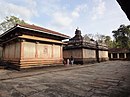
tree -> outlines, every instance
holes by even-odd
[[[93,35],[95,34],[85,34],[83,38],[84,38],[85,41],[90,41],[94,40],[95,39],[98,43],[103,43],[107,45],[109,49],[110,48],[116,47],[116,45],[114,41],[112,41],[110,36],[106,36],[101,34],[96,33],[98,34]],[[94,39],[93,39],[93,38],[94,38]]]
[[[110,36],[105,36],[105,43],[108,47],[109,48],[113,48],[114,44],[113,46],[113,41],[112,41]]]
[[[126,26],[124,25],[120,25],[120,27],[116,30],[112,31],[114,37],[118,48],[130,48],[130,25]]]
[[[99,43],[105,43],[105,40],[106,36],[101,34],[98,34],[98,33],[94,35],[94,39]]]
[[[109,43],[110,40],[111,42],[111,37],[109,36],[105,36],[105,43]]]
[[[4,21],[0,23],[0,31],[1,33],[6,31],[12,27],[17,24],[26,24],[24,20],[20,20],[20,19],[14,16],[10,16],[10,17],[7,16]]]

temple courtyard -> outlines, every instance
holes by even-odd
[[[105,62],[90,64],[83,65],[63,66],[47,67],[43,68],[31,69],[21,70],[22,71],[10,70],[0,69],[0,97],[130,97],[130,62],[128,61],[109,61]]]

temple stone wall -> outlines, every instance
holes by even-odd
[[[76,49],[72,50],[64,50],[63,53],[63,57],[66,58],[70,58],[72,56],[75,58],[83,58],[82,49]]]
[[[87,63],[91,63],[96,61],[96,50],[90,49],[83,49],[83,64]]]
[[[11,67],[20,68],[18,67],[23,68],[35,67],[40,66],[47,65],[62,64],[63,60],[63,50],[62,45],[50,44],[39,43],[35,42],[21,41],[19,42],[14,43],[16,42],[14,42],[4,46],[3,50],[1,49],[3,48],[0,48],[1,52],[3,51],[3,55],[2,60],[4,60],[6,62],[13,63],[13,65],[11,65]],[[2,54],[1,55],[2,57]]]
[[[89,49],[81,48],[79,49],[74,49],[64,50],[63,52],[63,56],[65,59],[65,61],[68,57],[70,59],[71,56],[75,57],[74,58],[74,63],[77,64],[82,64],[96,62],[97,58],[96,60],[96,50],[92,49]]]
[[[72,55],[74,58],[74,63],[77,64],[83,64],[83,49],[74,49],[70,50],[63,50],[63,58],[66,60],[71,58]]]
[[[83,58],[96,58],[96,57],[95,54],[96,56],[95,50],[87,49],[83,49]]]
[[[0,56],[2,56],[1,60],[4,62],[10,63],[5,65],[7,66],[8,64],[8,67],[19,67],[21,52],[20,54],[21,47],[21,43],[19,42],[12,42],[10,43],[9,43],[3,46],[3,49],[1,49],[2,51],[2,55]],[[13,63],[15,65],[9,65]]]
[[[97,62],[96,51],[96,49],[89,49],[85,48],[82,48],[78,49],[67,49],[69,50],[64,49],[63,52],[63,56],[66,61],[67,58],[71,59],[70,58],[72,55],[74,59],[74,63],[79,64],[77,63],[81,64],[90,63]],[[109,60],[108,55],[108,51],[99,50],[99,61],[105,61]]]
[[[24,42],[23,43],[23,58],[27,59],[28,58],[35,58],[36,49],[35,44],[36,43]]]
[[[104,61],[109,60],[108,55],[108,51],[105,51],[99,50],[99,57],[100,61]]]
[[[54,48],[50,49],[50,53],[51,51],[52,53],[53,58],[58,59],[62,58],[64,56],[60,56],[62,55],[62,50],[61,52],[62,49],[60,45],[52,45],[53,47]],[[49,50],[48,53],[49,55]]]
[[[40,59],[45,59],[52,58],[53,53],[52,55],[53,52],[52,49],[53,51],[53,45],[45,44],[37,43],[39,44],[35,44],[37,45],[37,50],[38,48],[37,53],[39,59],[42,58]]]
[[[23,42],[23,59],[25,59],[30,58],[28,59],[32,58],[43,59],[48,59],[49,61],[49,58],[53,59],[57,58],[58,59],[62,57],[61,54],[62,56],[62,46],[61,45],[47,44],[37,43],[27,42]]]
[[[15,42],[17,43],[12,43],[8,44],[3,47],[3,60],[5,60],[12,61],[10,60],[14,61],[18,61],[20,58],[20,42]]]
[[[21,59],[21,68],[24,68],[33,67],[41,64],[41,66],[44,65],[49,65],[58,64],[62,64],[63,60],[63,56],[62,51],[63,53],[62,49],[62,45],[50,44],[41,43],[37,42],[39,43],[35,42],[26,42],[28,41],[24,42],[26,41],[22,42]]]

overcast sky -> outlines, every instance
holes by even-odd
[[[2,22],[5,17],[8,16],[13,15],[18,17],[21,19],[22,19],[31,24],[33,24],[50,29],[66,34],[72,37],[74,36],[74,32],[77,27],[82,31],[82,35],[86,34],[90,34],[90,33],[94,34],[98,33],[101,34],[113,36],[112,35],[111,31],[116,29],[122,24],[128,25],[130,23],[127,18],[123,11],[121,9],[116,0],[0,0],[0,22]]]

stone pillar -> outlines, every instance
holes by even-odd
[[[60,58],[63,59],[63,53],[62,44],[60,47]]]
[[[98,48],[99,45],[97,41],[96,42],[96,56],[97,62],[100,62],[99,53],[99,46]]]
[[[126,58],[126,53],[124,53],[124,57],[126,60],[127,56]]]
[[[21,43],[20,46],[20,59],[22,60],[24,57],[24,42],[25,42],[27,41],[23,39],[19,39],[20,43]]]
[[[119,59],[119,53],[117,53],[117,59]]]
[[[54,55],[53,56],[54,52],[53,48],[54,50],[54,44],[52,44],[52,54],[51,58],[52,56],[52,60]]]
[[[113,54],[111,52],[111,59],[113,59]]]
[[[35,45],[35,58],[38,58],[38,46],[39,42],[36,42]]]

